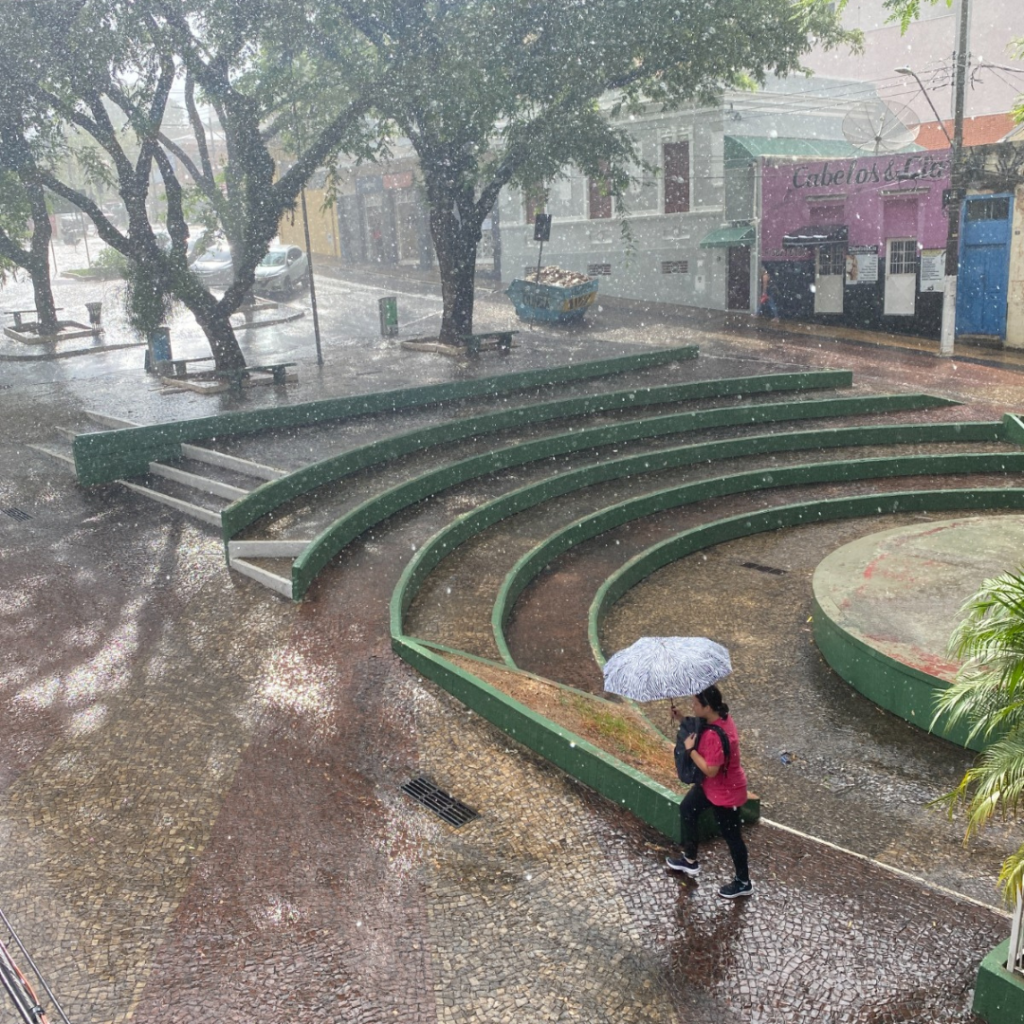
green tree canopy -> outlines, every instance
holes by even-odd
[[[49,253],[51,234],[48,203],[40,169],[40,161],[54,162],[65,150],[64,139],[48,122],[43,109],[0,76],[0,275],[16,267],[26,270],[32,279],[38,333],[50,336],[59,330],[51,283]]]
[[[255,267],[310,174],[342,153],[373,157],[382,138],[407,136],[419,158],[444,295],[443,338],[471,332],[476,251],[483,223],[505,185],[529,187],[557,176],[571,162],[621,192],[638,160],[634,143],[616,115],[649,103],[672,105],[713,96],[723,88],[802,71],[801,58],[813,45],[849,41],[829,0],[290,0],[22,0],[8,24],[7,43],[0,57],[0,79],[47,110],[55,123],[91,137],[104,155],[93,169],[115,186],[128,211],[128,231],[120,232],[91,198],[45,166],[39,171],[42,184],[92,217],[102,240],[142,266],[155,286],[180,297],[206,332],[219,366],[243,363],[229,320],[253,284]],[[211,296],[185,266],[188,189],[201,191],[232,243],[236,280],[220,300]],[[162,130],[172,91],[180,82],[196,142],[194,154]],[[215,107],[226,138],[227,162],[221,175],[212,162],[195,95]],[[154,235],[148,199],[155,179],[163,182],[171,250],[164,253]],[[275,138],[299,155],[287,171],[277,176],[270,145]],[[611,98],[611,116],[597,105]]]
[[[67,133],[79,133],[93,141],[103,157],[90,163],[90,173],[115,187],[127,210],[128,228],[120,231],[85,189],[73,187],[54,167],[38,166],[39,179],[47,189],[87,213],[102,239],[133,262],[155,298],[161,293],[177,296],[190,310],[208,337],[219,368],[245,365],[229,319],[251,290],[257,266],[308,176],[341,149],[365,154],[375,125],[366,119],[367,100],[338,90],[335,107],[312,134],[305,152],[286,173],[279,176],[269,146],[283,111],[290,117],[289,70],[262,65],[258,56],[285,28],[278,16],[291,5],[252,0],[24,0],[10,18],[4,51],[0,56],[0,80],[10,91],[27,96]],[[189,188],[205,193],[232,245],[235,280],[220,299],[212,295],[187,268],[186,250],[189,233],[186,209]],[[195,160],[162,129],[172,91],[182,84],[198,155]],[[216,109],[226,138],[227,162],[220,176],[210,158],[208,141],[194,101],[197,90]],[[166,194],[165,224],[172,244],[167,252],[153,229],[157,211],[151,195],[158,182]]]
[[[476,251],[483,223],[505,185],[531,186],[558,176],[570,162],[621,191],[638,159],[633,140],[615,115],[645,103],[675,104],[716,95],[723,88],[803,71],[800,58],[815,44],[834,45],[855,40],[839,26],[834,4],[816,0],[330,0],[293,13],[314,23],[303,58],[307,80],[318,85],[319,99],[308,107],[311,121],[328,116],[332,94],[358,92],[371,96],[373,113],[390,132],[408,137],[418,156],[441,273],[444,302],[442,338],[470,332]],[[280,44],[266,54],[270,65],[281,60],[285,51]],[[597,103],[611,96],[611,118]],[[291,40],[305,27],[298,20]]]

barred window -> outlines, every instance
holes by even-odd
[[[661,266],[661,274],[688,274],[688,260],[675,260],[673,261],[662,261]]]
[[[1005,220],[1010,218],[1010,202],[1008,196],[998,198],[976,199],[968,199],[965,213],[967,221],[998,220]]]
[[[909,274],[916,274],[917,243],[915,239],[890,241],[888,273],[892,275]]]
[[[817,272],[818,276],[830,276],[845,275],[846,264],[845,259],[845,245],[826,244],[818,247]]]

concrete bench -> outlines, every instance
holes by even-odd
[[[461,335],[460,340],[465,346],[468,354],[477,355],[488,341],[494,340],[494,346],[500,354],[508,354],[511,348],[513,335],[518,334],[518,331],[510,330],[503,330]]]
[[[198,357],[196,358],[183,358],[157,361],[155,369],[159,375],[168,377],[181,378],[188,376],[189,364],[211,362],[213,357]]]
[[[9,310],[5,311],[14,318],[14,326],[19,328],[23,326],[22,317],[27,315],[38,316],[37,311],[34,309]],[[64,307],[55,307],[56,312],[62,311]]]
[[[235,390],[241,390],[243,380],[252,373],[260,372],[271,374],[275,385],[284,385],[287,381],[287,369],[298,364],[292,362],[279,363],[249,366],[226,370],[215,370],[213,376],[227,380]]]

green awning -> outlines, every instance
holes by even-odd
[[[699,248],[707,248],[752,245],[755,241],[755,229],[749,225],[724,227],[713,230],[703,238],[699,244]]]

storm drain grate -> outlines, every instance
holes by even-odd
[[[455,827],[459,827],[480,816],[477,812],[438,788],[435,784],[425,777],[420,777],[403,784],[400,788],[424,806],[433,811],[444,820]]]
[[[785,575],[788,571],[783,569],[767,566],[752,562],[744,562],[742,567],[774,575]]]
[[[4,507],[0,509],[3,514],[13,519],[20,521],[26,521],[33,518],[30,514],[20,509],[12,507]]]

